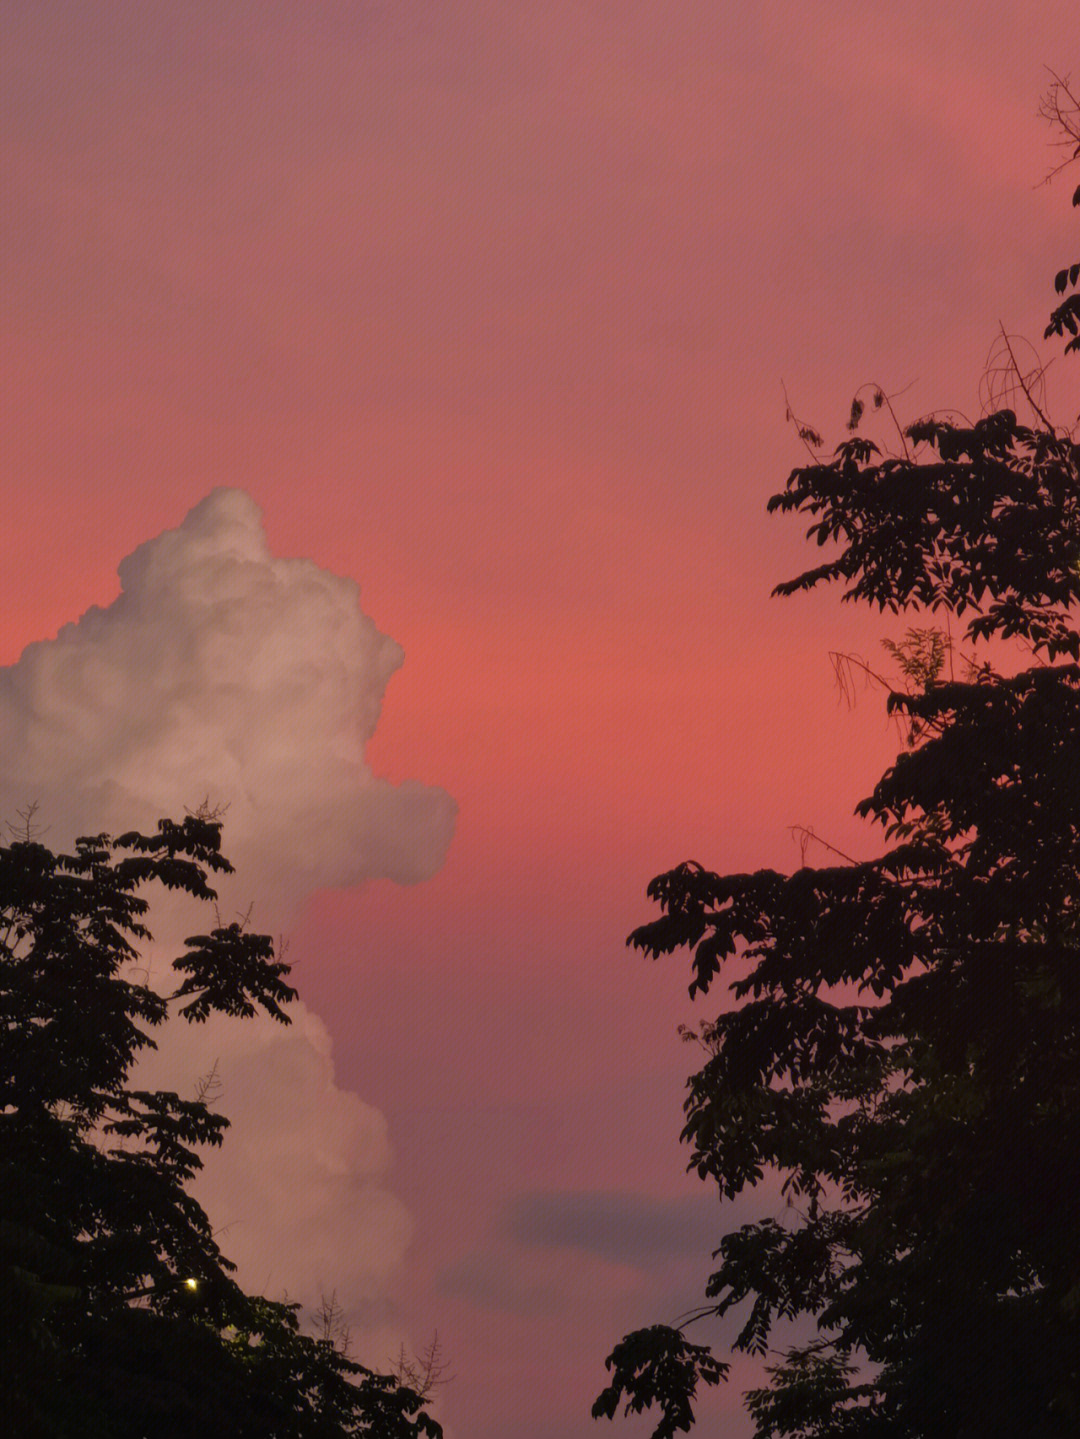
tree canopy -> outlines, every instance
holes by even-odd
[[[1080,770],[1080,445],[1049,421],[1017,368],[1015,393],[1028,399],[1029,423],[1003,407],[971,423],[929,416],[905,429],[893,454],[858,433],[861,405],[853,407],[849,436],[828,456],[811,430],[812,463],[796,468],[768,508],[810,518],[809,538],[831,548],[825,561],[775,588],[783,596],[835,581],[846,599],[892,612],[937,611],[966,620],[963,643],[1012,641],[1023,650],[1019,672],[987,659],[946,677],[944,640],[917,629],[894,652],[907,674],[889,688],[887,708],[909,724],[910,741],[856,811],[883,830],[883,853],[873,861],[719,876],[689,862],[653,880],[647,891],[663,912],[628,941],[654,957],[692,950],[691,995],[712,996],[736,955],[740,965],[719,1011],[700,1027],[706,1063],[689,1079],[684,1133],[692,1168],[728,1199],[775,1172],[791,1202],[789,1223],[766,1217],[720,1237],[703,1312],[742,1320],[734,1348],[764,1357],[769,1381],[746,1397],[759,1436],[937,1439],[1015,1435],[1057,1439],[1080,1432]],[[593,1415],[659,1406],[656,1439],[690,1428],[695,1386],[720,1380],[725,1367],[673,1325],[629,1335],[607,1360],[612,1378]],[[812,1338],[777,1352],[769,1343],[779,1320],[799,1320]],[[1074,293],[1055,312],[1047,333],[1076,335],[1080,301]],[[1067,87],[1051,96],[1075,127],[1077,111]],[[1058,293],[1078,284],[1080,265],[1058,273]]]
[[[171,1010],[198,1024],[214,1010],[241,1018],[263,1011],[284,1024],[294,991],[269,939],[233,922],[191,937],[172,964],[176,986],[165,996],[141,981],[132,963],[150,936],[145,887],[154,883],[212,903],[211,875],[232,870],[220,850],[220,823],[202,812],[177,823],[163,818],[155,833],[99,834],[78,839],[71,854],[55,854],[27,833],[0,848],[0,1287],[0,1365],[6,1422],[28,1439],[332,1439],[351,1434],[396,1439],[442,1433],[410,1387],[355,1363],[330,1341],[303,1333],[297,1306],[247,1295],[232,1277],[234,1266],[219,1250],[206,1215],[184,1187],[200,1166],[199,1147],[220,1144],[228,1122],[199,1097],[131,1087],[133,1062]]]

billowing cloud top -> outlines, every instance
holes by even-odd
[[[443,862],[457,809],[446,792],[416,783],[394,785],[373,776],[364,759],[388,681],[404,654],[359,608],[357,586],[307,561],[270,556],[258,507],[241,491],[219,488],[194,508],[180,526],[142,545],[120,564],[121,596],[24,651],[18,663],[0,671],[0,820],[11,822],[28,803],[39,802],[35,822],[52,848],[62,848],[80,833],[150,827],[203,801],[227,806],[223,846],[237,873],[215,883],[226,923],[251,904],[253,928],[277,934],[311,891],[381,876],[408,883],[430,877]],[[319,1018],[298,1002],[287,1029],[264,1017],[240,1022],[216,1016],[202,1026],[173,1021],[154,1034],[160,1048],[142,1058],[137,1083],[191,1093],[212,1070],[230,1127],[223,1150],[208,1153],[194,1189],[247,1287],[313,1305],[333,1290],[351,1319],[380,1295],[387,1273],[400,1259],[412,1230],[409,1215],[382,1183],[390,1155],[383,1116],[335,1083],[329,1034]],[[178,939],[193,932],[190,902],[158,894],[148,917],[157,941],[141,959],[155,982],[166,975]],[[375,1364],[394,1351],[372,1339]]]
[[[0,672],[0,739],[10,759],[0,794],[6,813],[38,799],[44,817],[103,828],[148,824],[208,796],[212,804],[227,804],[226,849],[238,870],[254,876],[285,912],[315,887],[345,886],[376,876],[407,883],[429,878],[442,863],[453,829],[455,805],[445,792],[413,782],[394,785],[371,775],[363,750],[374,732],[385,687],[404,654],[359,608],[358,586],[305,560],[271,557],[256,504],[240,490],[216,489],[179,526],[138,547],[119,567],[123,593],[108,608],[93,608],[51,640],[29,645],[17,664]]]

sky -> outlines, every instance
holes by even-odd
[[[843,704],[827,656],[852,649],[873,660],[903,625],[841,606],[833,593],[770,600],[771,586],[813,563],[797,522],[764,513],[802,452],[786,408],[837,442],[858,386],[882,385],[904,423],[934,408],[979,413],[979,382],[1000,325],[1041,352],[1054,272],[1076,256],[1075,178],[1041,184],[1057,158],[1037,109],[1052,70],[1070,72],[1073,6],[753,3],[521,0],[188,4],[2,3],[3,159],[0,662],[4,816],[35,800],[48,836],[141,823],[203,800],[226,805],[224,844],[238,871],[222,902],[286,938],[301,1001],[290,1031],[254,1024],[169,1036],[154,1064],[192,1086],[213,1066],[232,1131],[200,1180],[207,1209],[250,1286],[304,1298],[335,1291],[368,1363],[439,1338],[454,1377],[436,1398],[449,1439],[585,1439],[607,1352],[626,1331],[694,1308],[723,1229],[781,1203],[769,1192],[729,1213],[685,1169],[680,1104],[693,1057],[675,1031],[708,1011],[687,1001],[688,960],[652,964],[624,947],[654,875],[690,858],[721,872],[798,865],[797,824],[850,853],[873,854],[879,839],[851,813],[898,748],[876,694]],[[702,1406],[701,1433],[746,1436],[738,1395],[759,1373],[743,1360]],[[1074,372],[1058,357],[1045,378],[1052,412],[1072,418]],[[166,912],[149,966],[162,965],[175,915]]]

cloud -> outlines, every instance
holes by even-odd
[[[120,565],[121,595],[107,608],[93,608],[50,640],[28,645],[17,664],[0,670],[0,744],[7,760],[0,781],[0,818],[10,819],[33,800],[48,844],[60,848],[81,832],[149,826],[203,800],[227,806],[223,845],[238,873],[217,886],[225,920],[251,905],[253,927],[278,934],[312,890],[382,877],[409,884],[431,876],[443,862],[457,808],[445,792],[410,781],[396,786],[374,776],[363,759],[388,681],[403,660],[402,650],[359,609],[357,585],[304,560],[271,557],[256,504],[240,490],[214,490],[179,526],[136,548]],[[158,1035],[161,1050],[143,1061],[138,1081],[189,1092],[216,1062],[222,1112],[233,1121],[222,1150],[208,1153],[196,1191],[248,1287],[313,1303],[333,1288],[354,1315],[375,1296],[409,1241],[410,1220],[383,1182],[390,1155],[383,1116],[335,1084],[329,1035],[319,1018],[298,1003],[288,1029],[266,1020],[170,1026]],[[155,975],[165,975],[171,945],[191,931],[193,908],[155,894],[151,913],[156,942],[146,958]]]
[[[226,834],[230,858],[260,892],[260,912],[286,916],[315,887],[347,886],[378,876],[409,884],[432,876],[441,864],[452,834],[456,805],[443,791],[413,782],[395,785],[374,777],[364,760],[364,747],[373,735],[386,685],[403,660],[403,650],[360,611],[358,586],[306,560],[271,557],[256,504],[240,490],[218,489],[192,510],[180,527],[140,546],[119,565],[123,593],[106,609],[94,607],[51,640],[28,645],[17,664],[0,671],[0,732],[9,760],[0,796],[9,810],[33,797],[51,822],[119,826],[147,823],[204,797],[229,805]]]
[[[709,1192],[675,1198],[658,1198],[642,1193],[618,1191],[548,1191],[523,1194],[508,1200],[497,1223],[501,1234],[527,1247],[575,1249],[594,1254],[610,1263],[645,1268],[692,1256],[699,1262],[702,1255],[709,1256],[724,1231],[715,1194]]]
[[[193,1186],[214,1222],[217,1241],[225,1254],[237,1264],[246,1287],[277,1297],[286,1294],[311,1308],[334,1292],[354,1318],[379,1295],[411,1239],[412,1222],[403,1205],[383,1185],[391,1157],[385,1120],[378,1111],[335,1085],[330,1038],[321,1020],[301,1003],[293,1006],[291,1027],[260,1021],[240,1022],[213,1015],[204,1025],[171,1024],[159,1038],[159,1049],[140,1063],[138,1083],[191,1095],[209,1080],[208,1103],[231,1120],[222,1149],[203,1151],[204,1170]]]
[[[549,1270],[541,1274],[534,1273],[535,1267],[523,1264],[521,1255],[500,1248],[473,1251],[439,1272],[436,1286],[439,1293],[451,1297],[464,1299],[479,1308],[532,1317],[547,1317],[565,1311],[570,1297],[567,1291],[559,1288],[558,1277]]]
[[[439,1273],[439,1292],[464,1299],[481,1308],[522,1315],[549,1317],[572,1309],[577,1313],[596,1303],[603,1307],[636,1298],[654,1286],[659,1272],[669,1288],[673,1271],[690,1264],[697,1281],[702,1262],[716,1246],[722,1230],[715,1195],[706,1192],[665,1200],[641,1193],[617,1191],[535,1191],[508,1198],[493,1218],[487,1241]]]
[[[478,1309],[533,1319],[549,1320],[572,1313],[580,1322],[587,1315],[608,1323],[620,1305],[649,1291],[646,1274],[630,1264],[612,1262],[583,1250],[529,1248],[497,1235],[442,1269],[436,1277],[436,1289],[442,1296],[462,1300]]]
[[[702,1302],[702,1272],[724,1234],[785,1206],[775,1176],[768,1175],[756,1191],[722,1203],[710,1186],[682,1196],[662,1198],[634,1191],[533,1191],[507,1198],[494,1216],[486,1240],[438,1275],[438,1290],[484,1309],[534,1317],[591,1311],[612,1321],[637,1323],[642,1314],[674,1319]]]

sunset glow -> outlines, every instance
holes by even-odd
[[[401,3],[39,4],[4,7],[4,562],[0,587],[0,737],[7,753],[1,820],[34,800],[58,844],[69,829],[145,824],[203,801],[226,805],[224,845],[238,872],[223,900],[285,938],[301,1002],[292,1031],[211,1023],[152,1064],[194,1086],[220,1057],[221,1108],[235,1123],[206,1169],[207,1207],[250,1287],[316,1304],[335,1289],[360,1358],[378,1368],[438,1337],[454,1372],[433,1406],[450,1439],[584,1439],[610,1431],[588,1417],[611,1345],[628,1329],[694,1309],[727,1214],[686,1166],[678,1138],[688,1055],[675,1026],[696,1021],[685,957],[651,965],[624,942],[651,914],[647,881],[689,858],[722,872],[798,865],[800,824],[852,855],[881,846],[853,811],[900,746],[872,687],[843,703],[828,652],[874,656],[905,621],[856,611],[829,592],[771,600],[772,586],[814,562],[799,525],[764,512],[803,452],[786,406],[838,442],[858,385],[881,384],[905,423],[935,407],[977,413],[979,379],[999,325],[1041,346],[1056,262],[1078,247],[1068,181],[1039,186],[1057,158],[1037,110],[1047,71],[1072,65],[1076,10],[1065,5],[727,3]],[[752,1431],[739,1397],[761,1370],[740,1356],[728,1383],[702,1401],[699,1433],[741,1439]],[[1046,403],[1072,418],[1076,358],[1049,370]],[[701,1331],[723,1351],[730,1325]]]

